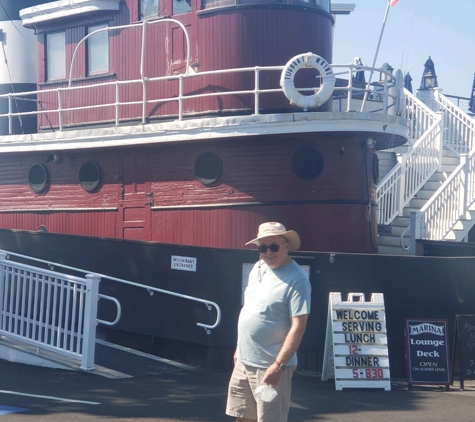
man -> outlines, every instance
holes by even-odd
[[[311,287],[307,276],[297,263],[290,258],[289,252],[297,250],[300,246],[300,238],[294,230],[287,231],[281,223],[269,222],[260,225],[257,237],[245,244],[257,244],[261,257],[250,272],[248,285],[245,291],[244,304],[239,317],[237,349],[234,358],[235,365],[229,386],[226,413],[236,418],[237,422],[286,422],[290,405],[291,379],[297,364],[296,352],[304,334],[310,308]],[[277,397],[270,402],[265,402],[256,397],[254,393],[257,387],[262,384],[270,385],[278,392]]]

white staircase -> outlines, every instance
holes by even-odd
[[[398,155],[398,163],[380,182],[377,189],[379,235],[378,240],[380,254],[404,255],[415,254],[415,239],[463,241],[475,223],[475,150],[474,146],[475,124],[471,118],[442,95],[438,90],[434,90],[430,103],[432,109],[436,109],[437,113],[413,98],[412,94],[406,92],[406,103],[411,112],[405,114],[410,117],[420,112],[421,107],[428,116],[426,125],[416,132],[421,136],[403,153]]]
[[[403,208],[403,212],[401,216],[397,216],[392,222],[388,229],[383,231],[378,237],[378,245],[379,243],[378,253],[388,255],[408,255],[409,251],[404,249],[401,245],[401,236],[406,229],[410,226],[411,220],[411,212],[415,212],[419,211],[443,184],[456,168],[459,164],[460,160],[459,156],[454,152],[443,148],[441,169],[436,171],[422,187],[413,197],[407,206]],[[403,243],[407,248],[409,242],[408,238],[404,236]]]

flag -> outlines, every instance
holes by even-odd
[[[388,0],[390,1],[390,5],[391,7],[395,6],[395,4],[399,1],[397,0]]]

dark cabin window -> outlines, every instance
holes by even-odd
[[[222,171],[222,162],[220,157],[216,153],[212,152],[204,152],[196,159],[195,164],[195,177],[204,185],[210,185],[214,183],[218,180],[221,175]]]
[[[140,9],[139,14],[141,19],[153,16],[158,16],[158,12],[159,0],[140,0]]]
[[[88,38],[87,43],[87,75],[94,75],[109,72],[109,39],[108,32],[104,31],[101,31]],[[91,25],[87,29],[88,34],[102,29],[107,28],[107,24]]]
[[[79,181],[84,190],[88,192],[92,192],[96,189],[100,182],[100,170],[98,166],[95,162],[85,162],[81,167],[79,173]]]
[[[190,12],[191,10],[191,0],[173,0],[173,15],[177,15]]]
[[[297,150],[294,154],[292,158],[292,166],[294,171],[296,175],[302,179],[307,180],[312,180],[316,178],[320,175],[323,170],[324,165],[324,161],[322,156],[319,151],[312,147],[307,146],[303,146]]]
[[[30,169],[27,177],[29,186],[32,191],[36,193],[43,193],[47,190],[48,186],[48,174],[46,169],[43,165],[39,164],[34,164]]]
[[[46,34],[46,81],[66,79],[66,37],[65,32],[57,32],[55,33]]]

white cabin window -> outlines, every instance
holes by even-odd
[[[55,33],[46,34],[46,78],[48,81],[53,80],[60,80],[66,78],[66,39],[65,32],[59,32]]]
[[[88,38],[87,43],[87,75],[94,75],[109,72],[109,37],[107,31],[101,31]],[[87,33],[89,34],[95,31],[106,28],[107,24],[91,25],[87,29]]]
[[[152,16],[158,16],[158,8],[159,0],[140,0],[140,17],[141,19]]]

